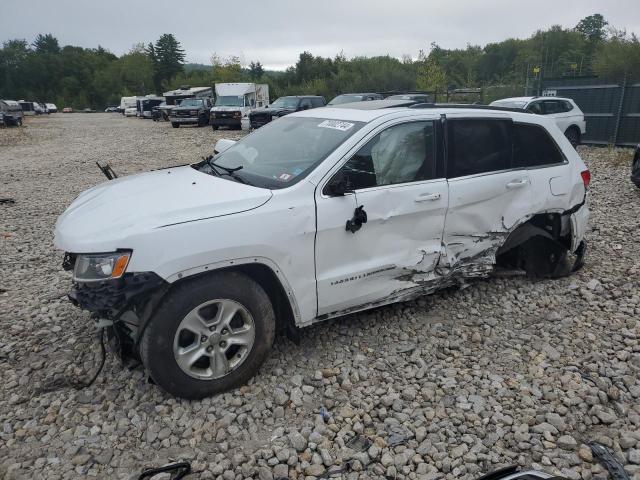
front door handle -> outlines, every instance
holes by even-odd
[[[415,198],[415,202],[435,201],[441,198],[441,194],[439,193],[424,193],[426,194],[422,194]]]
[[[511,189],[520,188],[525,186],[529,183],[528,179],[524,178],[516,180],[514,180],[506,184],[506,189]]]

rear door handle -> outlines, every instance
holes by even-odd
[[[435,201],[441,198],[441,194],[439,193],[427,193],[419,195],[416,199],[415,197],[415,202]]]
[[[524,178],[522,179],[514,180],[506,184],[506,189],[511,189],[520,188],[525,186],[529,183],[528,179]]]

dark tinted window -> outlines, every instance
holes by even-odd
[[[358,151],[344,166],[343,170],[355,189],[417,181],[435,178],[435,131],[433,122],[411,122],[390,127],[377,135]]]
[[[301,109],[308,109],[312,108],[312,104],[311,99],[307,98],[303,98],[300,103],[298,108]]]
[[[565,111],[564,102],[563,102],[555,100],[553,101],[544,101],[544,113],[547,114],[552,114],[561,113]]]
[[[532,112],[536,114],[543,114],[542,106],[542,102],[532,102],[527,108],[527,110]]]
[[[311,100],[312,104],[314,108],[319,107],[321,107],[325,105],[325,103],[323,99],[319,97],[313,97]]]
[[[544,165],[555,164],[563,162],[564,158],[560,150],[545,129],[536,125],[516,124],[513,126],[514,146],[513,167],[535,167]]]
[[[506,169],[510,168],[512,150],[511,133],[512,121],[484,119],[468,119],[466,120],[448,120],[448,149],[447,176],[451,178]]]
[[[567,101],[563,101],[563,102],[565,109],[564,111],[568,112],[569,111],[573,110],[573,106],[571,102]]]

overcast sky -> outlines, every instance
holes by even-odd
[[[315,55],[333,56],[342,51],[346,56],[387,54],[398,57],[406,54],[415,57],[420,49],[427,50],[432,41],[446,48],[464,48],[468,43],[482,45],[511,37],[526,38],[537,29],[559,24],[565,27],[574,27],[581,18],[594,13],[602,13],[612,26],[640,34],[640,0],[452,0],[248,0],[242,1],[222,0],[0,0],[0,41],[22,37],[31,42],[38,33],[52,33],[61,43],[87,47],[100,45],[118,55],[127,52],[135,43],[155,41],[162,33],[174,33],[186,51],[188,62],[209,63],[214,52],[220,56],[239,55],[244,61],[259,60],[268,68],[283,69],[295,63],[299,53],[307,49]]]

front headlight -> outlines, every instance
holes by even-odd
[[[76,258],[74,269],[73,280],[79,282],[89,282],[120,278],[125,273],[132,252],[111,252],[113,253],[89,254],[78,254]]]

